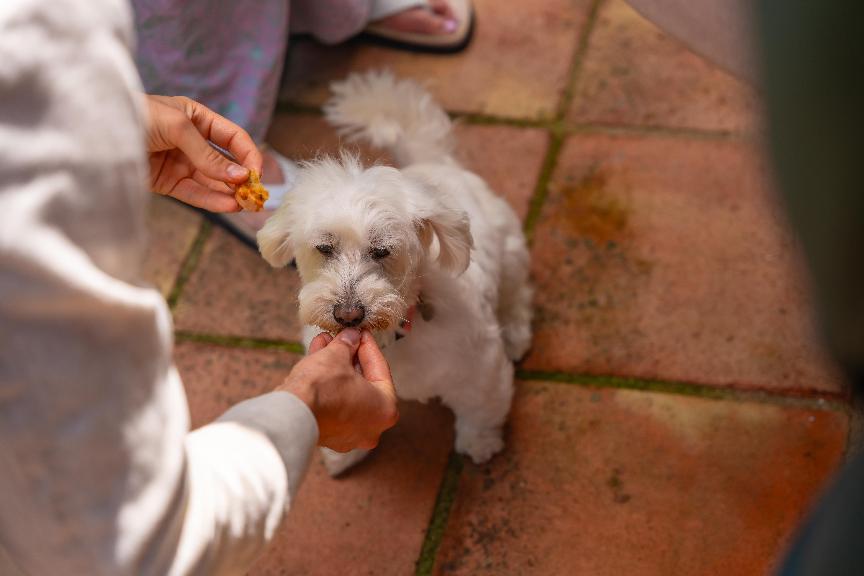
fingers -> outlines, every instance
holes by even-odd
[[[190,178],[184,178],[175,185],[168,194],[169,195],[185,203],[212,212],[219,212],[223,213],[239,211],[240,207],[232,195],[216,192],[210,188],[203,185]]]
[[[221,181],[213,179],[196,170],[191,177],[198,183],[216,192],[227,194],[234,195],[235,191],[227,184]]]
[[[195,168],[208,177],[225,182],[238,184],[247,180],[249,174],[247,169],[227,159],[210,145],[206,138],[192,122],[181,113],[172,118],[168,127],[168,139],[186,155]]]
[[[308,351],[308,354],[313,354],[323,349],[331,342],[332,342],[333,338],[329,333],[323,332],[315,337],[310,343]]]
[[[389,366],[381,351],[370,332],[363,331],[361,342],[357,352],[359,361],[364,377],[371,382],[389,382],[392,389],[392,379]]]
[[[189,118],[203,136],[232,154],[241,165],[261,173],[263,160],[261,153],[248,133],[241,127],[199,103],[189,99],[184,99],[183,103]],[[245,181],[245,175],[243,180],[230,180],[238,184]]]

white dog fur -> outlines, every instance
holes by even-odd
[[[437,396],[455,412],[456,449],[480,464],[503,448],[502,431],[513,396],[513,361],[522,357],[530,345],[532,292],[528,281],[529,257],[518,218],[504,200],[496,196],[480,178],[461,167],[451,155],[451,120],[423,88],[411,81],[397,80],[387,71],[353,75],[332,86],[334,96],[325,108],[327,120],[351,139],[363,139],[392,153],[400,169],[384,166],[362,167],[356,157],[344,152],[339,159],[323,158],[303,165],[295,189],[257,235],[262,256],[274,267],[284,267],[294,254],[303,285],[298,298],[306,345],[322,329],[336,334],[342,327],[335,318],[336,309],[366,312],[360,327],[370,328],[384,349],[400,398],[423,401]],[[342,454],[323,449],[324,459],[330,474],[337,475],[367,455],[365,450]],[[418,312],[406,337],[396,341],[395,331],[421,297],[424,320]]]

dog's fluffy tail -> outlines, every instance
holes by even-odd
[[[397,80],[390,71],[371,71],[364,73],[354,73],[344,80],[331,85],[333,96],[324,107],[327,120],[350,140],[364,140],[393,154],[398,165],[403,166],[423,162],[439,162],[451,157],[451,122],[446,113],[418,83],[408,80]]]

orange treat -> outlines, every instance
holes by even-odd
[[[260,182],[259,174],[254,170],[249,170],[249,179],[243,184],[237,187],[235,194],[235,199],[244,210],[256,212],[262,210],[265,203],[270,196],[267,190]]]

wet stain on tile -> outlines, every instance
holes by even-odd
[[[609,178],[604,171],[594,168],[575,184],[567,182],[560,188],[564,200],[559,215],[567,229],[577,236],[591,240],[598,246],[607,246],[622,238],[626,233],[629,216],[629,208],[618,198],[608,193]]]

